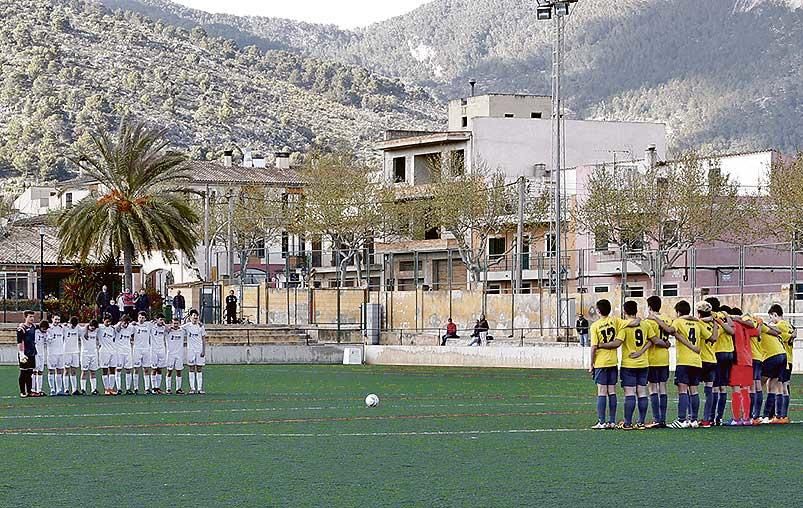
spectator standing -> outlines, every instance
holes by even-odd
[[[576,322],[576,330],[578,334],[580,345],[583,347],[589,346],[589,323],[587,319],[582,314],[578,314],[578,318]]]
[[[140,312],[145,312],[148,318],[150,314],[150,299],[146,293],[145,289],[140,289],[138,295],[134,297],[135,311],[136,315],[138,316]]]
[[[225,298],[226,312],[226,318],[227,324],[233,324],[237,322],[237,305],[238,301],[236,296],[234,290],[231,290],[229,295]]]
[[[107,308],[112,298],[107,286],[103,284],[101,291],[97,294],[96,298],[97,314],[98,319],[100,319]]]
[[[104,312],[110,316],[113,324],[117,324],[120,318],[121,312],[120,305],[119,307],[118,302],[113,299],[111,299]]]
[[[186,304],[185,299],[180,290],[178,290],[172,301],[172,306],[174,310],[173,315],[174,318],[178,319],[179,323],[183,321]]]
[[[460,338],[457,334],[457,325],[453,322],[452,318],[448,318],[446,329],[446,334],[442,336],[441,346],[445,346],[447,342],[447,339],[452,338]]]
[[[121,315],[126,315],[133,320],[136,315],[135,308],[135,296],[131,293],[130,289],[127,288],[126,287],[118,298],[118,303],[122,304]]]

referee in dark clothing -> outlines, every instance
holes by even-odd
[[[19,379],[20,397],[27,397],[32,395],[32,376],[35,365],[35,357],[37,353],[35,345],[35,338],[36,328],[34,324],[34,312],[29,310],[24,312],[24,317],[25,321],[18,326],[17,333],[18,355],[20,371]]]

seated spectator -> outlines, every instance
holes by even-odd
[[[441,346],[445,346],[448,338],[460,338],[457,334],[457,325],[453,322],[452,318],[448,318],[448,322],[446,328],[446,334],[442,336]]]

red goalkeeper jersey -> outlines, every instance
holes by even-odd
[[[752,366],[752,362],[751,337],[759,336],[759,330],[756,328],[750,327],[734,321],[734,343],[736,359],[734,365],[745,366]]]

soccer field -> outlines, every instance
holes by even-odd
[[[121,506],[513,506],[517,505],[620,506],[733,506],[738,495],[739,504],[786,505],[800,496],[800,473],[803,468],[803,426],[796,424],[741,428],[631,431],[588,430],[595,420],[595,388],[587,374],[578,371],[346,366],[210,366],[205,375],[206,396],[138,396],[23,399],[15,398],[17,368],[0,367],[0,385],[6,395],[0,398],[0,502],[1,506],[114,505]],[[382,398],[379,408],[365,408],[363,398],[372,391]],[[793,400],[791,420],[801,419],[801,404]],[[800,386],[801,376],[794,377],[793,388]],[[670,399],[670,418],[675,414],[674,402]]]

